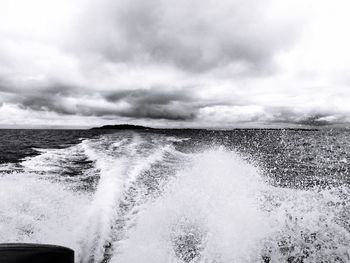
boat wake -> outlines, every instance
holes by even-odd
[[[219,147],[200,151],[183,151],[181,145],[188,143],[182,139],[151,133],[119,133],[88,139],[68,148],[42,150],[38,156],[28,158],[12,169],[6,166],[6,172],[0,172],[0,182],[3,189],[0,193],[0,240],[4,242],[31,242],[52,243],[72,247],[76,252],[76,262],[187,262],[350,262],[350,211],[349,203],[350,189],[346,186],[323,189],[302,190],[276,187],[269,183],[269,178],[261,173],[259,168],[244,160],[239,154]]]

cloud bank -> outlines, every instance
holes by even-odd
[[[0,127],[48,125],[53,126],[86,127],[105,124],[128,122],[157,126],[192,127],[207,127],[295,126],[336,125],[349,123],[350,117],[350,99],[348,71],[350,67],[350,53],[347,49],[350,40],[345,33],[348,19],[345,11],[349,4],[344,0],[330,1],[272,0],[262,1],[244,0],[216,1],[182,0],[176,1],[154,0],[147,1],[135,0],[73,0],[53,0],[49,3],[44,0],[0,0]]]

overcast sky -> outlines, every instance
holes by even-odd
[[[0,127],[87,127],[118,123],[132,123],[162,127],[259,127],[319,125],[346,125],[350,120],[350,18],[349,14],[350,4],[347,0],[138,0],[0,0]]]

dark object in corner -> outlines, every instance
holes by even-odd
[[[11,243],[5,244],[0,244],[0,263],[74,263],[74,251],[71,249],[65,247],[53,245],[35,244]]]
[[[90,130],[149,130],[153,129],[153,128],[137,125],[123,124],[119,124],[121,125],[107,125],[100,127],[95,127]]]

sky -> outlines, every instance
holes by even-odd
[[[347,0],[130,0],[0,0],[0,128],[86,128],[109,124],[129,123],[161,127],[203,127],[207,128],[347,126],[350,120],[350,51],[349,14],[350,4]]]

